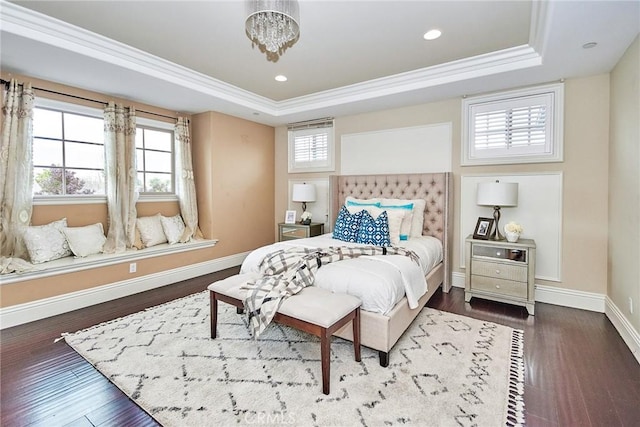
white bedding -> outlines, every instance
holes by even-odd
[[[426,274],[443,260],[443,251],[441,242],[432,236],[413,237],[406,241],[401,241],[399,246],[412,250],[419,256],[421,266],[418,266],[407,257],[398,255],[366,256],[337,262],[322,266],[317,272],[314,285],[336,292],[347,293],[361,298],[363,310],[386,314],[406,295],[410,308],[416,308],[419,298],[427,292]],[[332,233],[310,238],[285,241],[262,247],[251,252],[243,262],[240,273],[258,272],[258,266],[264,257],[275,250],[296,247],[362,246],[361,244],[349,243],[332,238]]]

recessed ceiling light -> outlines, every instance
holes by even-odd
[[[588,49],[593,48],[597,46],[597,42],[590,42],[586,43],[582,46],[584,49]]]
[[[434,40],[440,37],[442,33],[440,30],[436,29],[432,29],[425,33],[423,37],[424,37],[425,40]]]
[[[283,75],[277,75],[275,78],[275,80],[279,82],[283,82],[287,81],[287,77]]]

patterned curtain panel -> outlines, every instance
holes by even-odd
[[[33,131],[33,112],[34,94],[30,84],[19,85],[16,80],[12,79],[5,95],[5,100],[2,111],[3,115],[2,134],[0,145],[0,255],[2,259],[1,265],[8,265],[8,258],[27,258],[27,251],[21,236],[30,222],[32,213],[33,162],[32,157]]]
[[[131,107],[127,108],[110,102],[105,108],[104,115],[105,172],[107,185],[107,196],[109,227],[106,242],[103,249],[105,253],[117,253],[132,247],[135,239],[136,216],[137,218],[136,203],[138,196],[136,181],[137,177],[135,140],[136,126],[135,109]]]
[[[198,226],[198,215],[192,158],[191,141],[189,131],[189,121],[185,118],[178,118],[175,128],[177,177],[177,186],[176,191],[179,201],[182,216],[185,223],[185,230],[180,240],[182,242],[186,242],[194,238],[202,238],[202,234]]]

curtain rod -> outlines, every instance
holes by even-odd
[[[92,102],[100,104],[104,106],[108,105],[108,102],[93,99],[65,93],[43,88],[35,87],[31,87],[33,89],[53,94],[60,95],[71,98]],[[177,117],[174,117],[152,112],[147,111],[139,109],[136,109],[136,111],[143,113],[161,117],[173,120],[177,120]],[[7,88],[10,82],[4,79],[0,79],[0,83],[4,84]]]

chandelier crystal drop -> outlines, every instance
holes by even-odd
[[[299,37],[299,8],[297,0],[248,0],[246,3],[247,7],[246,32],[248,37],[267,51],[273,54],[281,53]]]

